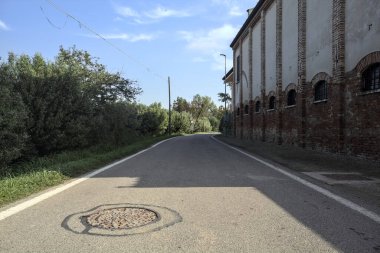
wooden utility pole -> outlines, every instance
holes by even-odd
[[[170,81],[170,75],[168,78],[168,85],[169,101],[169,121],[168,130],[170,136],[171,134],[171,96]]]

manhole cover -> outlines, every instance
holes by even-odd
[[[353,180],[368,181],[372,180],[372,179],[356,174],[323,174],[323,176],[336,180]]]
[[[120,208],[116,208],[110,209],[100,210],[86,217],[86,220],[88,224],[94,227],[105,229],[128,229],[143,226],[151,223],[158,219],[157,214],[153,211],[143,208],[124,207]]]
[[[125,203],[118,204],[108,204],[97,206],[86,211],[81,211],[67,216],[63,221],[61,225],[63,228],[74,233],[99,236],[126,236],[142,234],[161,230],[174,225],[177,223],[182,222],[182,218],[179,213],[169,208],[153,205]]]

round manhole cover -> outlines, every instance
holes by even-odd
[[[61,226],[69,231],[79,234],[103,236],[123,236],[134,235],[157,231],[171,226],[182,221],[182,217],[176,211],[166,207],[152,205],[125,203],[121,203],[119,204],[107,204],[98,206],[86,211],[77,212],[66,217],[62,222]]]
[[[128,229],[143,226],[151,223],[157,220],[158,218],[157,214],[153,211],[144,208],[126,207],[120,207],[122,208],[117,208],[101,210],[87,216],[86,220],[88,224],[94,227],[105,229]]]

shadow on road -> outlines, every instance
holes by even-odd
[[[358,245],[362,244],[368,251],[375,251],[380,249],[380,226],[372,221],[326,197],[255,161],[216,142],[206,135],[182,137],[171,140],[124,163],[118,165],[96,176],[100,178],[115,177],[137,178],[134,188],[207,187],[250,187],[259,191],[304,225],[321,236],[324,240],[329,242],[338,250],[346,252],[359,250]],[[130,186],[124,185],[119,185],[115,187],[125,191]]]

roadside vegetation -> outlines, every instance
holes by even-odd
[[[73,151],[67,151],[56,154],[36,158],[30,161],[19,164],[14,164],[8,167],[6,172],[0,179],[0,207],[7,204],[52,186],[58,185],[66,180],[79,176],[85,173],[137,152],[148,147],[157,142],[173,136],[161,136],[159,137],[145,137],[129,145],[116,147],[114,146],[100,146]]]
[[[167,137],[169,117],[168,110],[159,103],[144,105],[136,102],[136,97],[142,92],[137,82],[126,78],[119,73],[111,73],[87,52],[74,47],[67,49],[61,47],[54,61],[48,61],[39,54],[32,56],[9,53],[8,59],[0,61],[0,206],[48,187],[61,183],[65,180],[79,175],[139,150]],[[196,94],[191,101],[178,97],[173,104],[171,133],[178,134],[201,132],[218,131],[224,108],[218,108],[209,97]]]

